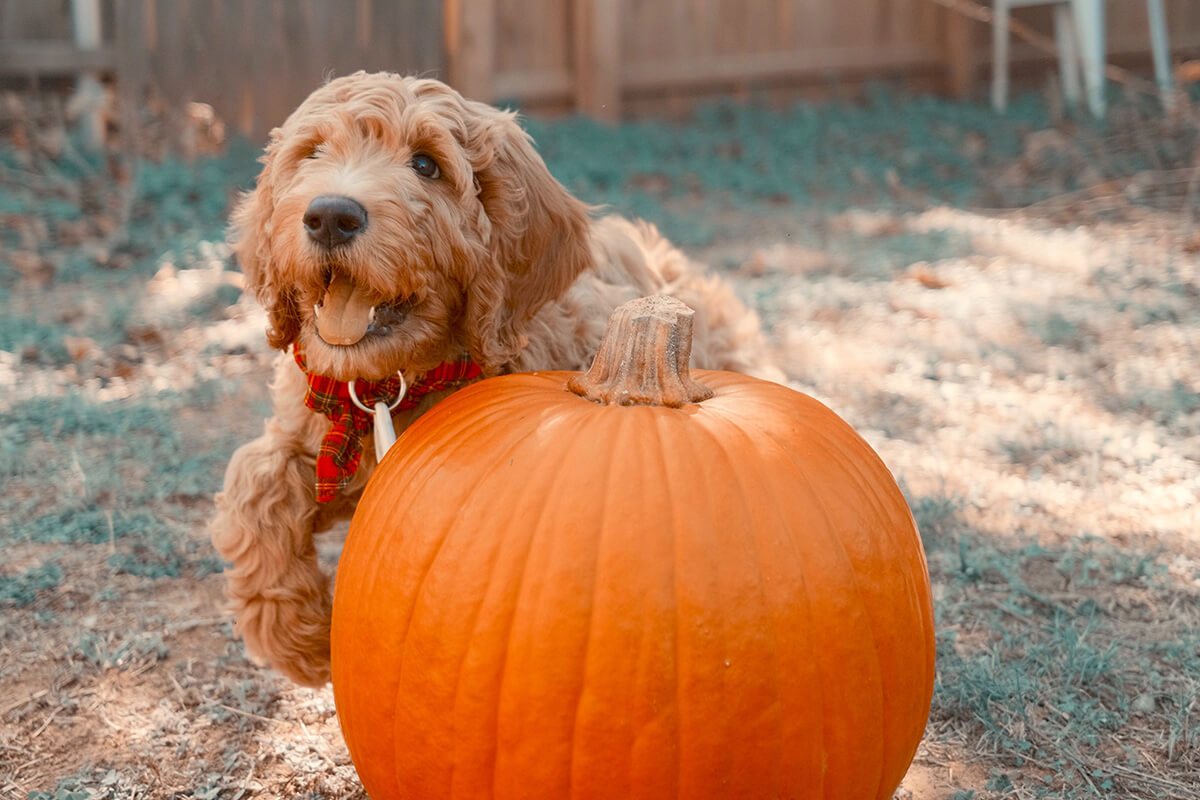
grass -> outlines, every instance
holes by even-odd
[[[62,569],[54,564],[44,564],[29,569],[15,576],[0,576],[0,607],[7,603],[20,607],[31,604],[40,592],[56,588],[62,578]]]
[[[264,673],[248,671],[240,646],[221,633],[228,650],[194,673],[170,634],[85,625],[76,618],[98,609],[130,623],[129,604],[221,570],[203,532],[226,461],[241,437],[238,418],[215,430],[210,419],[228,404],[241,416],[262,416],[235,377],[203,378],[186,393],[147,382],[132,396],[118,399],[125,351],[153,366],[172,355],[146,339],[140,308],[150,279],[166,263],[185,269],[217,261],[230,200],[255,179],[254,148],[240,142],[222,157],[142,163],[125,184],[111,179],[106,163],[73,150],[57,160],[1,149],[0,188],[0,367],[24,378],[55,377],[54,391],[0,398],[0,543],[15,560],[0,569],[0,645],[7,647],[27,629],[58,640],[59,677],[90,687],[105,676],[160,675],[161,704],[177,704],[182,718],[239,738],[238,745],[181,742],[177,758],[194,766],[171,797],[248,797],[248,776],[280,756],[249,754],[239,743],[267,739],[260,726],[281,714],[285,697]],[[932,493],[909,498],[927,546],[935,588],[939,654],[929,741],[988,767],[987,781],[959,790],[955,800],[1005,798],[1186,797],[1200,785],[1200,604],[1166,551],[1065,532],[1053,541],[972,527],[968,501]],[[702,109],[691,124],[645,121],[609,128],[584,119],[526,122],[552,173],[584,200],[656,222],[675,241],[692,248],[755,239],[749,226],[780,214],[807,220],[790,240],[848,266],[832,278],[879,286],[913,264],[969,256],[975,245],[965,233],[896,230],[877,237],[829,231],[821,220],[846,209],[901,211],[942,203],[958,207],[1023,205],[1079,188],[1094,150],[1119,140],[1119,108],[1109,128],[1081,123],[1031,156],[1027,134],[1053,127],[1049,108],[1034,95],[1018,99],[1004,118],[984,107],[877,90],[863,104],[799,105],[780,110],[721,104]],[[35,787],[30,800],[122,800],[163,791],[154,771],[102,760]],[[1186,324],[1194,288],[1181,265],[1164,297],[1143,300],[1118,267],[1096,276],[1109,304],[1141,326]],[[1103,401],[1185,435],[1194,428],[1200,395],[1180,379],[1161,388],[1139,388]],[[1092,347],[1091,306],[1035,307],[1019,320],[1035,343],[1075,354]],[[1051,468],[1079,457],[1082,446],[1063,433],[1035,438],[1005,435],[980,447],[1009,465]],[[163,328],[166,340],[216,322],[241,298],[235,286],[218,285],[196,296]],[[1132,146],[1101,162],[1110,175],[1189,160],[1196,134],[1154,140],[1153,155]],[[877,422],[892,440],[924,447],[905,420],[931,410],[896,393]],[[66,336],[91,338],[104,356],[94,362],[73,358]],[[17,250],[50,266],[42,285],[17,269]],[[205,367],[232,354],[203,351]],[[1006,178],[1015,163],[1029,180]],[[936,359],[925,378],[939,380]],[[766,282],[747,291],[772,292]]]
[[[880,88],[864,104],[798,105],[783,111],[719,103],[700,111],[694,125],[644,121],[611,129],[584,119],[525,121],[553,173],[584,200],[655,221],[680,244],[702,245],[741,232],[721,227],[722,209],[749,214],[784,204],[796,209],[845,208],[871,198],[892,206],[897,183],[948,201],[968,202],[983,175],[1020,151],[1022,130],[1046,124],[1045,106],[1027,97],[1000,123],[984,108],[904,96]],[[182,268],[212,262],[211,242],[222,238],[232,197],[254,183],[256,149],[241,141],[220,157],[139,163],[128,182],[114,182],[104,159],[87,153],[72,133],[59,157],[0,149],[2,213],[13,215],[3,235],[7,244],[50,264],[52,276],[40,289],[20,283],[21,271],[0,264],[0,347],[29,367],[57,370],[73,368],[66,336],[90,338],[104,358],[102,383],[125,367],[118,353],[143,351],[138,305],[152,276],[163,262]],[[93,392],[73,390],[62,396],[10,401],[0,412],[0,473],[11,488],[0,500],[0,516],[13,521],[0,532],[3,541],[73,544],[122,543],[106,560],[118,572],[147,577],[169,577],[216,567],[185,547],[170,518],[186,517],[187,505],[213,493],[235,440],[218,440],[198,449],[177,426],[177,416],[204,412],[213,400],[194,390],[186,399],[166,392],[125,401],[100,402]],[[886,250],[836,242],[864,279],[887,279],[908,262],[966,253],[970,243],[946,234],[896,234]],[[241,296],[236,288],[224,284],[192,300],[181,316],[197,322],[216,319]],[[963,138],[987,134],[990,148],[963,150]],[[24,602],[32,588],[17,590]]]
[[[1141,387],[1106,398],[1106,405],[1111,408],[1120,409],[1131,409],[1166,427],[1193,430],[1200,426],[1200,420],[1196,420],[1197,412],[1200,412],[1200,393],[1195,385],[1177,379],[1172,381],[1168,389],[1158,389],[1147,387]]]
[[[1164,567],[1166,553],[1117,547],[1108,541],[1077,538],[1064,545],[1044,546],[1035,541],[1005,546],[965,524],[958,511],[962,504],[940,496],[913,499],[914,514],[927,540],[933,578],[942,591],[937,603],[938,665],[931,725],[941,736],[996,762],[988,789],[1021,797],[1089,798],[1102,796],[1180,798],[1200,782],[1200,729],[1194,723],[1200,704],[1200,607],[1179,611],[1180,588]]]
[[[984,107],[901,94],[881,86],[872,91],[865,103],[797,104],[785,111],[728,103],[703,108],[688,127],[659,121],[632,122],[613,130],[584,118],[552,123],[531,122],[529,127],[552,171],[570,188],[593,202],[651,205],[650,198],[704,193],[712,202],[741,205],[772,200],[834,208],[886,202],[896,184],[931,194],[939,202],[963,204],[977,201],[981,171],[1009,161],[1021,153],[1023,131],[1048,125],[1046,107],[1031,95],[1015,104],[1011,114],[999,120]],[[986,135],[988,147],[977,150],[963,147],[964,140]],[[647,176],[656,178],[654,192],[643,190]]]
[[[202,389],[187,395],[166,392],[137,400],[102,402],[77,391],[58,398],[42,397],[15,403],[0,418],[0,471],[8,489],[0,501],[0,517],[9,521],[0,528],[0,543],[7,547],[22,543],[66,546],[104,545],[108,553],[101,558],[114,572],[149,579],[199,577],[221,571],[222,563],[203,541],[192,535],[192,525],[207,503],[237,440],[227,433],[208,438],[199,449],[197,434],[180,422],[180,413],[204,411],[220,394]],[[62,578],[68,548],[39,566],[17,576],[0,575],[0,604],[30,605],[40,596],[52,597]]]

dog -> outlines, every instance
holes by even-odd
[[[404,403],[391,413],[398,432],[455,389],[472,380],[514,371],[588,368],[610,314],[620,303],[649,294],[673,294],[695,310],[692,365],[778,378],[757,318],[724,282],[692,263],[647,223],[598,215],[553,178],[514,113],[466,99],[441,81],[362,71],[318,87],[271,135],[254,189],[240,198],[231,216],[230,241],[246,281],[268,314],[268,344],[279,350],[271,386],[274,410],[262,436],[238,448],[228,466],[210,532],[215,548],[227,562],[227,594],[248,653],[301,685],[323,686],[330,678],[331,580],[319,566],[313,536],[350,515],[376,461],[369,414],[347,402],[347,386],[391,406],[402,374],[410,385]]]

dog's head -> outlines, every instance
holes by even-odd
[[[233,215],[231,241],[250,286],[270,313],[269,343],[282,350],[299,339],[311,371],[340,379],[383,378],[399,370],[416,375],[466,351],[489,373],[500,372],[523,346],[525,325],[543,304],[561,295],[591,260],[587,241],[588,209],[554,180],[512,113],[466,99],[439,81],[360,72],[331,82],[312,93],[271,137],[255,189],[242,198]]]

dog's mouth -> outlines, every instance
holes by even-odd
[[[377,294],[368,287],[358,284],[343,273],[333,273],[321,300],[314,307],[317,333],[325,343],[335,346],[352,346],[369,337],[390,335],[396,327],[403,323],[415,302],[415,297],[406,297],[380,301]]]

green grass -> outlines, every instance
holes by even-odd
[[[20,607],[32,604],[41,592],[56,589],[62,578],[62,569],[54,564],[44,564],[29,569],[15,576],[0,575],[0,608],[7,604]]]
[[[202,385],[189,394],[163,393],[132,401],[97,402],[80,393],[16,403],[0,419],[0,471],[9,490],[0,500],[0,517],[8,521],[0,530],[0,543],[6,546],[21,542],[75,546],[105,544],[112,552],[104,557],[115,572],[151,579],[203,575],[220,571],[221,563],[206,545],[190,535],[198,503],[206,503],[219,484],[221,473],[238,441],[230,435],[203,438],[183,426],[178,417],[181,412],[202,410],[218,399],[223,389]],[[31,578],[8,578],[0,586],[0,599],[9,595],[20,604],[29,604],[41,589]]]
[[[85,630],[78,635],[71,647],[68,657],[92,669],[102,671],[112,669],[135,669],[146,664],[164,660],[170,653],[160,635],[134,631],[125,634],[107,633]]]
[[[0,315],[0,349],[20,356],[23,361],[45,365],[65,365],[69,360],[67,350],[63,342],[64,329],[61,323],[56,324],[43,322],[36,316],[25,311],[9,308],[7,313]]]
[[[591,202],[611,203],[618,208],[648,201],[650,194],[637,195],[635,177],[655,177],[659,196],[685,196],[702,191],[719,201],[745,206],[769,200],[833,208],[886,202],[895,183],[943,203],[962,204],[977,200],[982,170],[1009,161],[1021,152],[1024,131],[1049,125],[1046,107],[1034,95],[1021,98],[1006,117],[997,117],[985,106],[950,102],[927,96],[914,96],[879,87],[869,93],[866,103],[798,104],[784,110],[719,102],[699,110],[688,126],[659,121],[630,122],[613,129],[582,118],[549,123],[531,122],[527,124],[551,170],[563,183]],[[986,137],[988,147],[980,151],[964,150],[963,143],[970,135]]]
[[[724,210],[753,214],[768,208],[845,208],[857,203],[895,206],[894,185],[952,202],[969,202],[981,185],[981,175],[1020,152],[1023,130],[1046,124],[1046,109],[1035,99],[1020,99],[1009,116],[999,119],[983,106],[963,105],[878,89],[862,104],[796,105],[784,110],[720,103],[701,109],[690,124],[646,121],[609,128],[584,119],[525,121],[552,173],[584,200],[654,221],[682,245],[701,245],[740,231],[724,228]],[[164,260],[183,268],[212,259],[210,242],[223,238],[231,200],[255,181],[257,149],[241,141],[220,157],[139,163],[125,189],[111,179],[107,163],[70,140],[62,158],[20,156],[0,146],[0,161],[11,169],[0,180],[0,212],[37,218],[22,236],[6,232],[4,242],[16,249],[29,249],[31,230],[37,254],[55,265],[54,281],[42,290],[17,289],[19,273],[0,262],[0,348],[47,370],[72,368],[64,336],[89,337],[109,359],[123,347],[141,347],[131,328],[147,282]],[[213,495],[236,441],[228,437],[199,443],[178,427],[177,417],[208,408],[217,389],[202,387],[185,397],[164,393],[102,404],[85,392],[14,402],[0,414],[0,474],[8,489],[0,499],[0,542],[76,546],[107,545],[106,564],[117,573],[150,579],[201,574],[221,567],[182,533],[195,505]],[[970,243],[945,235],[897,234],[885,250],[844,243],[846,257],[864,277],[887,279],[910,261],[965,253]],[[200,321],[218,318],[241,294],[224,285],[191,303],[184,316]],[[33,576],[5,575],[5,592],[24,604],[46,591]],[[967,136],[986,136],[989,147],[974,153],[961,147]],[[815,232],[812,247],[824,245]]]
[[[137,776],[132,776],[123,771],[97,766],[81,770],[78,774],[60,781],[54,789],[31,791],[25,800],[135,800],[154,795],[155,789],[161,787],[158,777],[152,772]],[[247,770],[251,770],[252,756],[231,746],[223,755],[220,772],[195,770],[195,783],[190,792],[176,792],[170,796],[179,800],[240,800],[251,795],[244,785]]]
[[[1169,429],[1195,432],[1200,430],[1200,420],[1194,419],[1200,410],[1200,385],[1194,383],[1190,385],[1182,380],[1174,380],[1168,389],[1141,387],[1122,393],[1116,393],[1104,398],[1104,406],[1112,411],[1128,410],[1139,414]]]
[[[1182,797],[1178,785],[1200,785],[1200,611],[1157,551],[1087,539],[1068,531],[1056,542],[996,537],[968,526],[965,504],[954,497],[912,497],[937,589],[938,661],[930,734],[990,768],[988,784],[956,793],[956,800],[994,798]],[[552,173],[583,200],[654,222],[682,246],[705,246],[727,237],[747,240],[746,222],[781,214],[808,219],[848,209],[919,210],[931,205],[1021,205],[1079,187],[1091,152],[1120,133],[1088,122],[1070,127],[1070,149],[1049,148],[1023,165],[1034,179],[1008,183],[998,178],[1026,153],[1026,133],[1051,127],[1051,111],[1036,95],[1018,98],[1002,118],[981,104],[963,104],[878,89],[864,103],[798,104],[783,110],[719,103],[700,109],[689,124],[645,120],[610,128],[587,120],[525,121]],[[121,401],[98,402],[94,388],[6,403],[0,417],[0,548],[26,547],[36,555],[16,569],[0,569],[0,611],[16,609],[25,621],[94,602],[119,604],[125,585],[199,577],[222,569],[201,532],[236,437],[197,430],[196,424],[236,385],[211,382],[182,394],[163,391]],[[63,336],[89,336],[106,352],[142,345],[130,331],[147,283],[165,260],[182,268],[211,261],[235,193],[254,184],[256,149],[240,142],[219,158],[140,164],[126,199],[99,159],[78,154],[29,166],[0,145],[0,164],[19,171],[34,169],[37,180],[0,177],[0,214],[34,219],[47,231],[32,247],[56,266],[54,283],[38,291],[19,286],[20,275],[2,254],[31,247],[14,223],[0,231],[0,349],[46,371],[73,369]],[[855,280],[889,280],[910,264],[973,253],[965,234],[897,232],[881,237],[834,235],[813,225],[792,241],[852,265]],[[230,674],[201,695],[181,669],[174,674],[200,720],[247,731],[278,710],[274,685],[225,666],[245,663],[240,645],[233,643],[218,668]],[[70,642],[66,656],[77,673],[133,669],[168,658],[167,645],[153,635],[85,630]],[[122,800],[152,793],[153,776],[118,773],[102,764],[29,796],[34,800]],[[1098,287],[1138,326],[1176,323],[1187,311],[1189,285],[1180,277],[1164,297],[1147,302],[1134,297],[1123,272],[1097,275]],[[1178,380],[1164,390],[1142,390],[1111,402],[1178,430],[1190,430],[1200,405],[1195,389]],[[1105,178],[1190,159],[1196,133],[1116,149],[1103,164]],[[251,762],[231,749],[220,763],[197,764],[194,788],[179,797],[237,797]],[[1044,309],[1026,327],[1044,346],[1072,348],[1090,333],[1070,309]],[[1017,464],[1072,455],[1070,441],[1002,441],[999,450]],[[218,318],[241,294],[223,285],[192,302],[183,316],[199,324]],[[110,584],[82,602],[71,575],[80,551]],[[108,234],[94,222],[117,220],[127,199],[128,224]],[[76,242],[83,225],[87,244],[103,243],[106,257]],[[81,376],[104,385],[109,376]]]
[[[1118,547],[1106,541],[1072,537],[1064,544],[996,541],[962,522],[959,503],[944,497],[913,498],[914,515],[925,535],[934,580],[943,590],[936,605],[939,659],[931,720],[972,752],[990,757],[997,765],[988,788],[1002,795],[1016,785],[1019,796],[1063,798],[1181,796],[1170,793],[1200,776],[1200,761],[1188,754],[1200,741],[1200,729],[1192,725],[1200,692],[1200,616],[1172,614],[1170,606],[1181,590],[1164,568],[1165,553]]]

